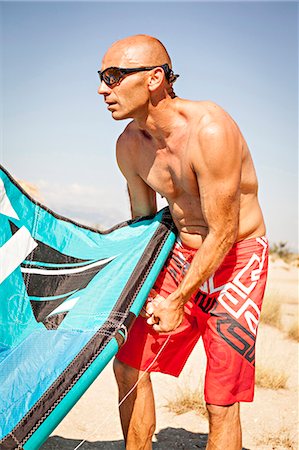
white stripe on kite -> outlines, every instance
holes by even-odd
[[[51,316],[62,312],[66,312],[72,309],[80,298],[81,297],[74,297],[74,298],[67,300],[60,305],[53,311],[47,316],[50,317],[52,317]]]
[[[13,208],[9,199],[6,192],[3,180],[1,178],[0,181],[0,213],[15,219],[19,220],[19,218],[17,214]]]
[[[20,265],[38,244],[34,240],[30,234],[26,227],[22,226],[0,249],[0,284]]]
[[[29,268],[21,267],[22,274],[23,273],[27,273],[43,275],[56,275],[72,274],[77,273],[84,272],[94,267],[101,266],[113,260],[117,256],[112,256],[114,257],[109,258],[87,265],[83,267],[64,269],[49,269]]]

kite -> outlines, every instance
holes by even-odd
[[[4,168],[0,166],[0,380],[0,450],[20,449],[31,450],[38,449],[115,354],[125,341],[130,328],[141,309],[175,241],[176,231],[168,208],[164,208],[155,215],[126,221],[104,232],[77,223],[55,213],[30,197]]]

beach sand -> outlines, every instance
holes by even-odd
[[[270,262],[269,276],[266,294],[279,299],[281,303],[283,331],[262,323],[259,328],[256,353],[257,364],[262,364],[287,373],[288,379],[286,388],[277,390],[256,387],[254,403],[241,403],[241,411],[243,434],[243,448],[250,450],[269,450],[298,449],[298,343],[287,338],[286,329],[298,316],[298,268],[287,264],[280,260]],[[118,396],[111,362],[61,423],[42,447],[43,450],[73,450],[83,439],[87,440],[80,448],[84,450],[107,449],[125,449],[123,441],[117,406]],[[204,449],[207,441],[208,421],[193,411],[178,415],[171,412],[166,406],[169,400],[174,399],[179,389],[183,389],[189,386],[193,389],[202,390],[205,367],[205,358],[202,343],[199,342],[190,357],[179,379],[161,374],[152,374],[152,378],[157,410],[157,426],[153,446],[154,450],[187,449]]]

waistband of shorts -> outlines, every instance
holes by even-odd
[[[268,246],[268,240],[266,236],[263,236],[259,237],[254,237],[242,240],[235,243],[232,247],[228,253],[228,255],[235,252],[241,250],[248,251],[255,248],[261,244],[261,241]],[[191,247],[182,242],[180,238],[178,237],[176,241],[175,246],[179,247],[179,248],[188,252],[193,253],[197,252],[198,249],[196,248]]]

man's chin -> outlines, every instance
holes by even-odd
[[[118,111],[112,111],[112,116],[114,120],[122,120],[130,118],[129,116],[125,114]]]

